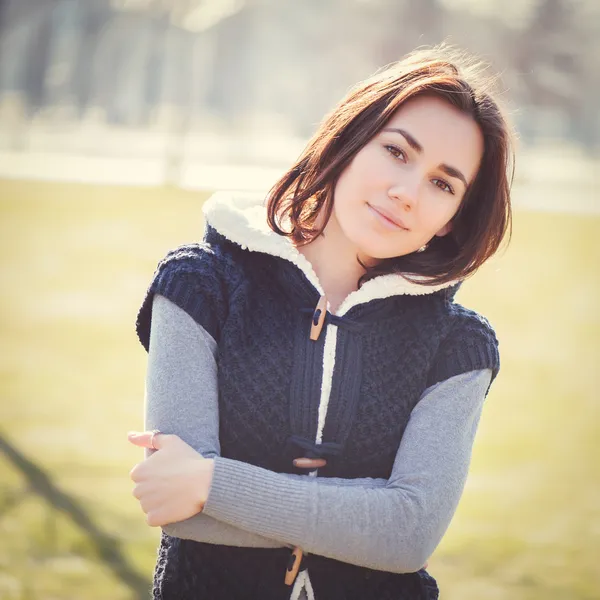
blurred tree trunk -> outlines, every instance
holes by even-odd
[[[579,107],[580,90],[583,84],[580,59],[584,50],[582,46],[582,38],[577,17],[577,7],[567,0],[539,0],[529,25],[524,31],[517,67],[523,75],[525,101],[528,105],[543,109],[560,117],[564,123],[568,124]],[[537,124],[538,129],[548,130],[548,124]],[[559,129],[549,133],[563,135],[567,133]]]
[[[93,95],[94,83],[94,65],[103,33],[112,15],[110,0],[94,0],[94,2],[80,3],[81,18],[79,43],[75,59],[73,88],[80,118],[90,106]]]

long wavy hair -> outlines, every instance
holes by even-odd
[[[409,99],[425,94],[439,97],[469,116],[477,123],[483,135],[484,149],[480,166],[453,219],[451,232],[442,237],[435,236],[423,250],[380,261],[376,266],[367,268],[358,285],[378,275],[395,272],[420,283],[434,285],[467,278],[499,249],[512,224],[510,194],[514,168],[513,136],[503,111],[492,95],[497,79],[485,75],[485,66],[458,50],[444,45],[417,50],[356,85],[324,119],[296,163],[285,173],[269,192],[267,207],[269,227],[278,234],[290,237],[297,246],[309,243],[322,233],[332,213],[336,182],[353,158],[386,124],[395,112]]]

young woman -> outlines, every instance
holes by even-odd
[[[266,199],[216,194],[204,207],[207,225],[204,242],[174,249],[159,265],[138,316],[137,332],[149,355],[146,408],[147,432],[129,435],[130,442],[149,449],[145,460],[132,469],[135,493],[150,525],[163,527],[154,581],[154,597],[166,600],[419,599],[438,598],[436,582],[423,568],[452,520],[467,475],[473,439],[487,391],[499,368],[498,344],[487,320],[453,301],[458,285],[495,253],[510,226],[510,133],[503,115],[474,70],[445,48],[417,52],[361,83],[327,116],[295,165],[277,183]]]

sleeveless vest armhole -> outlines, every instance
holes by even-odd
[[[500,360],[497,338],[493,329],[486,319],[469,310],[469,314],[461,317],[442,342],[428,376],[427,387],[429,387],[454,376],[474,370],[491,369],[492,373],[490,386],[499,372]]]
[[[139,309],[136,321],[136,330],[138,337],[147,352],[149,347],[152,312],[152,301],[155,293],[166,297],[189,314],[199,324],[218,342],[220,331],[227,312],[227,283],[222,262],[209,245],[195,244],[180,247],[168,253],[158,265]]]

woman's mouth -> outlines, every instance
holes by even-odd
[[[403,230],[408,231],[408,229],[402,222],[399,218],[392,214],[388,211],[382,208],[374,206],[368,203],[366,203],[369,210],[378,221],[383,225],[391,229],[396,230]]]

